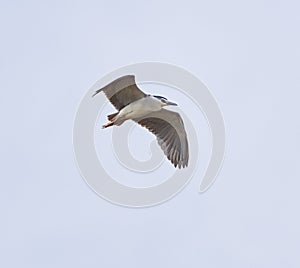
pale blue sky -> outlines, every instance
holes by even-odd
[[[102,1],[0,1],[1,57],[0,63],[1,83],[0,100],[1,140],[0,231],[0,267],[150,267],[216,267],[295,268],[300,266],[299,166],[300,136],[299,102],[300,93],[300,22],[298,1]],[[175,198],[161,205],[146,209],[129,209],[110,204],[97,196],[80,177],[75,164],[72,145],[72,128],[75,113],[81,98],[89,87],[103,75],[123,65],[143,61],[162,61],[182,66],[199,77],[211,90],[220,105],[225,119],[227,134],[227,151],[223,168],[216,182],[209,191],[200,195],[196,192],[201,178],[193,178],[190,184]]]

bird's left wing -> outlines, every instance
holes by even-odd
[[[174,165],[176,167],[178,166],[179,168],[188,166],[189,152],[187,136],[181,116],[177,113],[165,109],[161,109],[160,111],[150,113],[147,117],[140,118],[133,120],[142,126],[147,128],[151,132],[156,135],[158,143],[164,152],[167,157]]]
[[[134,75],[128,75],[121,77],[113,81],[104,87],[96,91],[93,95],[94,96],[100,92],[102,91],[104,92],[106,96],[115,107],[119,111],[126,106],[131,103],[146,96],[146,94],[138,88],[136,84]]]

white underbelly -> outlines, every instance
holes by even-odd
[[[155,101],[154,101],[151,99],[146,98],[134,102],[130,104],[124,108],[120,111],[119,116],[123,118],[124,119],[133,119],[145,116],[150,113],[156,111],[160,110],[161,108],[160,104]]]

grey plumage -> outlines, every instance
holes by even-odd
[[[137,86],[135,82],[135,79],[133,75],[128,75],[119,78],[110,83],[106,86],[96,91],[93,95],[94,96],[100,92],[102,91],[104,92],[106,96],[114,106],[119,111],[126,106],[131,103],[146,96],[146,94],[140,90]]]
[[[137,86],[133,75],[128,75],[119,78],[110,83],[106,86],[96,91],[93,96],[102,91],[119,112],[108,116],[109,122],[103,126],[105,128],[114,125],[120,125],[125,121],[130,119],[146,128],[155,135],[156,135],[158,143],[166,156],[172,162],[175,167],[183,168],[188,166],[189,154],[187,135],[185,130],[183,121],[178,113],[164,109],[163,106],[172,105],[177,105],[160,96],[150,96],[141,91]]]

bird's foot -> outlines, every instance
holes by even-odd
[[[101,129],[104,129],[113,125],[115,123],[110,121],[101,127],[103,128]]]

